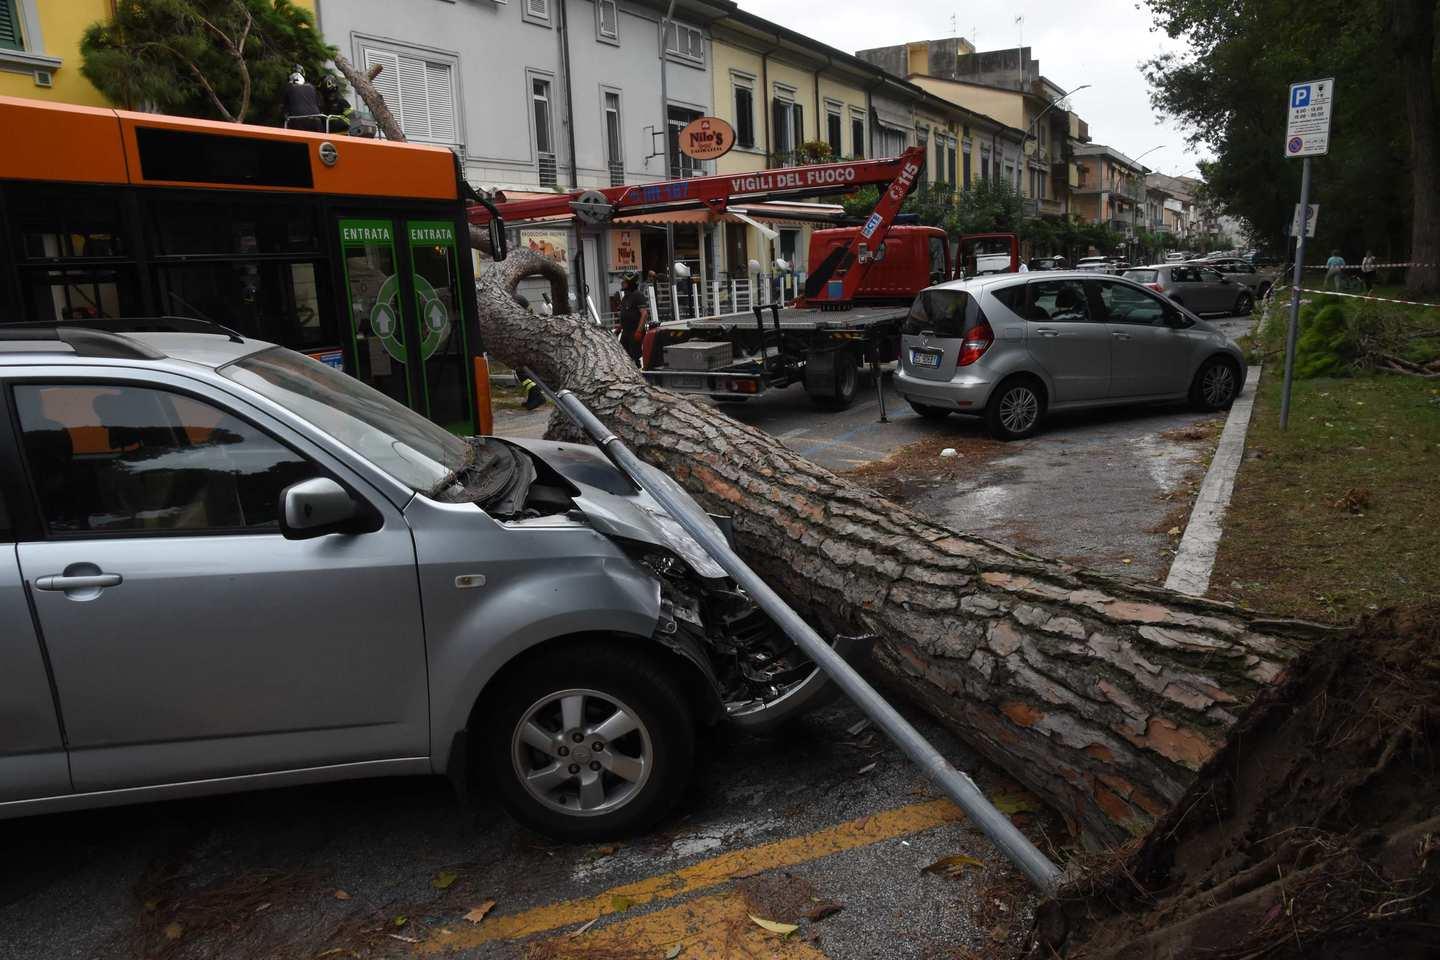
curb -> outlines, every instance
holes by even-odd
[[[1207,593],[1222,530],[1222,522],[1233,492],[1234,481],[1243,457],[1244,448],[1262,366],[1257,365],[1249,368],[1244,386],[1232,406],[1214,456],[1205,477],[1164,585],[1168,589],[1200,598]]]

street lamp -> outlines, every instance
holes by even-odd
[[[1164,149],[1166,145],[1161,144],[1146,151],[1134,158],[1135,162],[1138,164],[1141,159],[1149,154],[1159,150]]]
[[[1024,155],[1026,142],[1033,136],[1040,118],[1052,108],[1066,99],[1074,93],[1092,86],[1091,84],[1082,84],[1052,100],[1033,119],[1022,143],[1022,155]]]

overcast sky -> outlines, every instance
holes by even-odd
[[[1140,0],[1016,0],[1000,5],[960,4],[954,0],[738,0],[745,9],[845,51],[960,35],[973,41],[981,51],[1018,46],[1022,38],[1040,64],[1042,74],[1065,90],[1087,83],[1092,86],[1073,95],[1072,106],[1088,124],[1094,142],[1110,145],[1134,158],[1160,145],[1140,161],[1149,168],[1171,175],[1193,175],[1198,157],[1186,144],[1178,123],[1157,116],[1149,103],[1148,86],[1139,68],[1139,62],[1182,45],[1151,29],[1153,17]],[[952,32],[952,13],[958,30]],[[1023,14],[1022,25],[1013,21]]]

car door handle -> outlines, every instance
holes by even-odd
[[[50,591],[63,591],[92,588],[102,588],[120,585],[123,581],[122,575],[113,573],[77,576],[53,575],[42,576],[36,579],[34,585],[36,589]]]
[[[1060,336],[1060,331],[1052,328],[1037,328],[1035,331],[1037,335],[1044,337],[1056,337]]]
[[[1127,341],[1132,339],[1131,335],[1127,333],[1119,331],[1112,331],[1112,336],[1120,340],[1125,340]]]

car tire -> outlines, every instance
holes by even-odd
[[[1227,409],[1232,405],[1240,390],[1239,371],[1237,365],[1227,357],[1215,356],[1205,361],[1196,373],[1189,392],[1189,402],[1198,409],[1208,411]]]
[[[934,420],[942,420],[948,417],[950,410],[946,408],[920,403],[913,400],[907,401],[915,413],[924,418]]]
[[[992,436],[999,440],[1010,441],[1027,438],[1037,431],[1045,410],[1045,390],[1038,380],[1029,376],[1017,376],[1004,381],[993,391],[985,408],[985,420],[987,428]]]
[[[471,731],[472,741],[481,742],[501,802],[516,821],[540,833],[564,841],[600,841],[643,832],[672,810],[689,783],[695,760],[696,723],[680,678],[656,659],[623,640],[556,647],[510,671],[483,717],[484,731]]]
[[[1234,312],[1234,316],[1247,316],[1253,311],[1254,300],[1253,296],[1247,292],[1243,292],[1238,297],[1235,305]]]

